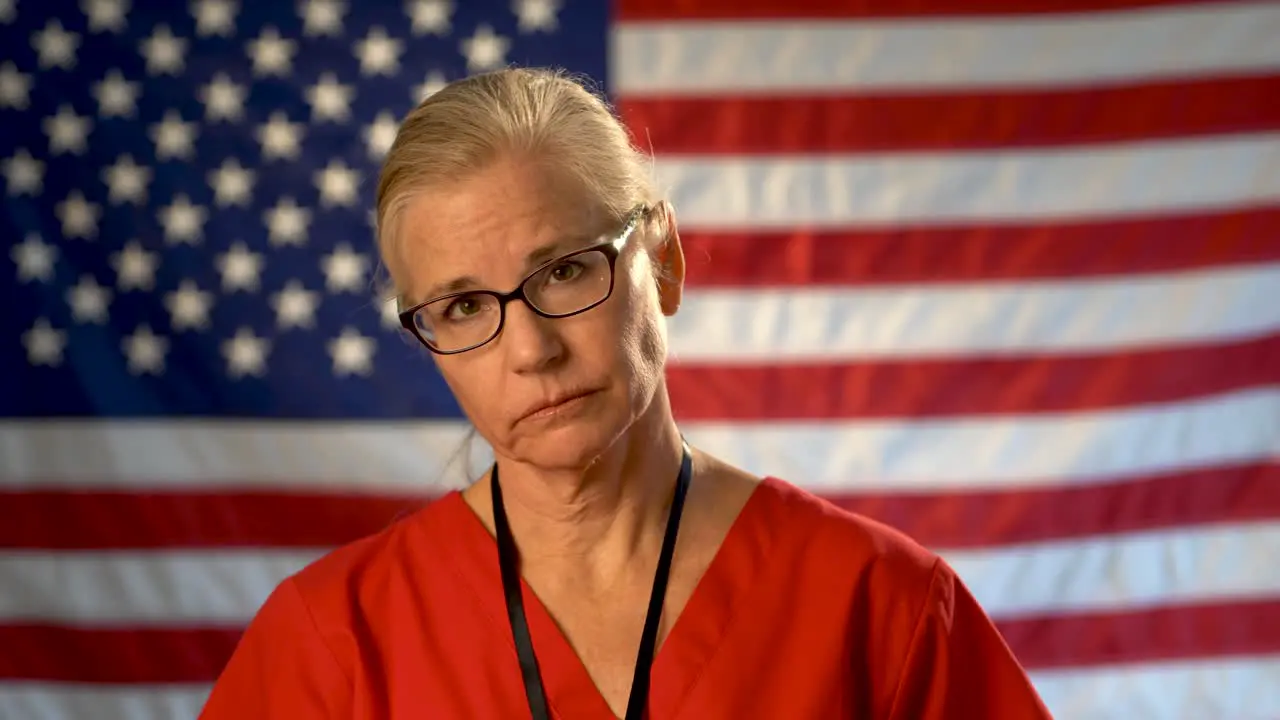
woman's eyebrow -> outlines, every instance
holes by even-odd
[[[526,254],[524,263],[526,272],[560,255],[585,247],[593,242],[596,238],[589,235],[584,235],[566,237],[537,247]],[[484,288],[481,282],[476,276],[464,275],[433,285],[421,297],[425,300],[461,291]]]

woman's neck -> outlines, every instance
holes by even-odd
[[[634,423],[625,436],[585,470],[552,472],[515,462],[501,461],[500,477],[505,511],[526,573],[542,574],[605,587],[625,579],[637,556],[654,561],[662,541],[676,477],[682,458],[682,442],[668,405],[656,398],[653,407]],[[470,489],[472,506],[492,532],[492,500],[487,476]]]

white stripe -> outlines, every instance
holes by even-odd
[[[206,684],[132,685],[97,685],[70,683],[0,682],[0,718],[15,720],[187,720],[197,717],[208,696],[210,687]]]
[[[1257,264],[1224,269],[1072,281],[901,286],[886,288],[694,289],[687,293],[679,311],[668,323],[672,362],[722,364],[882,358],[912,359],[931,356],[988,356],[1009,353],[1079,353],[1243,339],[1280,330],[1280,264]]]
[[[1056,720],[1205,720],[1209,718],[1236,720],[1271,720],[1280,715],[1280,656],[1213,658],[1188,662],[1155,663],[1033,672],[1030,676]]]
[[[1188,528],[1178,532],[1120,535],[1083,541],[1068,540],[1005,548],[979,553],[943,553],[992,617],[1018,616],[1039,611],[1069,612],[1280,593],[1280,524],[1255,523],[1232,526]],[[167,625],[200,622],[223,624],[248,621],[279,582],[322,552],[250,550],[235,551],[61,552],[0,551],[0,586],[15,589],[0,596],[0,622],[41,622],[89,624]]]
[[[1280,460],[1280,388],[1248,390],[1184,402],[1102,411],[938,420],[741,423],[686,423],[683,429],[693,445],[753,472],[774,475],[818,492],[878,489],[900,490],[1013,489],[1068,483],[1093,482],[1229,464]],[[0,422],[0,480],[8,489],[65,487],[134,488],[288,487],[315,492],[328,490],[426,492],[461,484],[461,475],[451,483],[435,482],[444,453],[431,448],[446,446],[463,433],[463,425],[369,424],[337,427],[322,423],[49,423]],[[489,446],[477,439],[469,478],[484,470]]]
[[[1012,619],[1026,616],[1115,609],[1135,610],[1154,606],[1275,593],[1280,585],[1280,524],[1210,526],[1156,531],[1065,541],[1044,542],[980,550],[940,551],[989,615],[1003,619]]]
[[[82,552],[0,551],[0,586],[7,589],[0,597],[0,622],[51,621],[108,625],[127,622],[130,626],[188,624],[241,625],[253,615],[280,581],[323,554],[321,550],[297,551],[247,549],[208,551]]]
[[[1031,672],[1031,679],[1057,720],[1202,720],[1206,718],[1229,718],[1233,720],[1269,720],[1280,714],[1280,656],[1211,659],[1188,662],[1131,664],[1120,666]],[[30,720],[67,720],[71,718],[93,718],[97,720],[167,720],[196,717],[208,696],[209,686],[184,684],[161,686],[107,686],[66,683],[0,683],[0,717]]]
[[[1040,220],[1046,222],[1129,214],[1196,212],[1273,202],[1280,197],[1280,135],[1259,133],[1205,138],[1135,142],[1046,149],[967,152],[748,157],[730,156],[658,156],[654,163],[656,179],[667,190],[682,228],[729,230],[789,229],[797,227],[910,226]]]
[[[735,22],[621,23],[611,39],[610,85],[620,96],[723,95],[859,92],[1092,85],[1218,73],[1249,73],[1280,69],[1280,8],[1275,3],[1205,4],[1196,6],[1066,15],[965,19]]]

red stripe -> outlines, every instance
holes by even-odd
[[[795,286],[957,282],[1085,277],[1171,271],[1280,260],[1280,205],[1221,212],[1084,222],[821,231],[817,230],[756,231],[737,233],[686,231],[681,233],[689,286]]]
[[[0,524],[0,548],[68,550],[91,549],[277,547],[320,548],[340,545],[379,531],[397,517],[419,507],[423,500],[362,495],[330,495],[242,490],[174,492],[72,491],[0,491],[0,506],[5,508],[6,522]]]
[[[1115,86],[1053,90],[1002,91],[973,89],[960,93],[917,95],[833,95],[769,97],[623,97],[618,105],[628,126],[660,155],[699,154],[831,153],[1009,148],[1154,139],[1269,130],[1280,128],[1280,75],[1231,78],[1210,78],[1120,87]]]
[[[140,683],[207,683],[215,680],[230,657],[242,633],[242,628],[77,628],[42,624],[38,625],[0,625],[0,680],[52,681],[123,684]]]
[[[832,501],[843,507],[894,526],[933,548],[980,547],[1171,527],[1280,518],[1280,466],[1273,463],[1192,471],[1120,482],[1009,491],[964,491],[923,494],[829,494]],[[258,493],[155,493],[143,494],[43,491],[0,494],[10,521],[0,526],[0,548],[67,550],[210,548],[323,548],[339,545],[377,531],[414,503],[356,495],[327,497]]]
[[[1134,9],[1156,6],[1186,6],[1194,3],[1165,0],[966,0],[962,2],[948,2],[944,0],[897,0],[891,3],[872,0],[740,0],[619,0],[615,4],[615,19],[623,21],[773,19],[800,19],[875,18],[936,16],[940,18],[997,15],[1061,13]],[[1193,4],[1206,6],[1214,0]]]
[[[1095,613],[1000,621],[996,624],[1021,662],[1030,669],[1066,668],[1100,664],[1251,655],[1280,651],[1280,623],[1272,622],[1280,610],[1280,600],[1255,600],[1206,605],[1191,605],[1108,613]],[[10,680],[129,684],[201,683],[213,682],[230,656],[241,633],[240,629],[184,628],[89,629],[40,625],[0,626],[0,680]]]
[[[672,364],[666,373],[674,411],[681,421],[754,421],[888,418],[905,419],[1096,410],[1139,404],[1183,400],[1253,387],[1280,385],[1280,333],[1238,342],[1093,355],[1038,355],[1007,357],[815,362],[740,366]]]
[[[1263,463],[1231,467],[1222,467],[1063,487],[1028,488],[1014,491],[980,490],[922,494],[898,493],[852,494],[830,497],[836,505],[897,528],[927,547],[937,550],[968,549],[1213,524],[1280,519],[1280,463]]]
[[[999,629],[1022,664],[1035,670],[1132,663],[1269,654],[1280,650],[1280,600],[1267,598],[1207,604],[1183,605],[1119,612],[1060,615],[997,622]]]

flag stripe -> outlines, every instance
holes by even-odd
[[[982,549],[940,550],[991,615],[1010,620],[1056,612],[1103,611],[1280,594],[1280,565],[1255,560],[1280,554],[1280,522],[1272,521],[1166,530]],[[0,597],[0,624],[55,624],[162,627],[186,623],[226,624],[247,621],[277,583],[324,551],[266,549],[249,551],[220,549],[135,552],[40,552],[7,550],[0,553],[0,584],[17,590]],[[1172,574],[1152,573],[1150,568],[1171,563],[1187,571]]]
[[[170,628],[134,627],[90,628],[55,625],[30,624],[26,625],[0,625],[0,646],[7,649],[0,657],[0,679],[66,682],[138,684],[203,683],[214,681],[232,653],[242,633],[242,627],[213,628],[188,625]]]
[[[985,419],[744,423],[689,422],[682,427],[692,443],[712,454],[730,458],[749,471],[778,476],[819,492],[884,490],[906,491],[1045,487],[1066,482],[1103,482],[1123,477],[1272,460],[1280,449],[1280,388],[1272,387],[1174,403],[1092,412],[1001,416]],[[10,465],[0,480],[11,490],[65,488],[243,490],[247,482],[260,489],[342,490],[393,494],[434,492],[480,476],[492,454],[478,438],[464,454],[465,424],[405,423],[378,426],[245,423],[12,423],[0,425],[0,453]]]
[[[1050,223],[953,225],[939,227],[718,232],[681,229],[680,239],[686,258],[686,284],[696,292],[707,287],[860,286],[1119,276],[1189,270],[1247,263],[1272,263],[1280,260],[1280,239],[1273,230],[1280,225],[1280,206],[1273,205],[1211,213]]]
[[[1222,466],[1082,485],[1008,490],[919,493],[827,491],[826,497],[838,506],[894,526],[929,547],[960,549],[1084,537],[1097,534],[1264,520],[1280,520],[1280,463],[1262,462],[1244,465]],[[244,548],[308,548],[340,545],[385,528],[394,519],[412,511],[434,496],[391,497],[354,493],[311,494],[244,490],[127,492],[68,489],[0,493],[10,521],[0,527],[0,548],[35,550],[126,550]]]
[[[1046,702],[1060,718],[1088,717],[1121,720],[1143,716],[1171,720],[1202,720],[1206,717],[1257,718],[1280,716],[1280,686],[1272,681],[1280,674],[1280,654],[1248,657],[1035,671],[1031,675]],[[196,717],[209,690],[206,684],[116,685],[73,683],[0,682],[0,716],[39,720],[91,717],[95,720],[163,720]]]
[[[650,143],[649,150],[666,155],[841,153],[892,151],[1006,149],[1044,145],[1145,140],[1227,133],[1258,132],[1280,128],[1280,74],[1236,77],[1199,78],[1138,85],[1060,89],[995,90],[926,94],[886,94],[713,97],[645,97],[620,101],[619,108],[628,125]]]
[[[959,489],[953,492],[922,494],[887,490],[879,493],[829,493],[829,499],[839,506],[896,527],[930,548],[968,549],[1069,539],[1129,532],[1280,519],[1280,465],[1273,461],[1234,466],[1222,466],[1086,485],[988,491]]]
[[[1280,674],[1280,653],[1246,658],[1214,658],[1205,660],[1133,665],[1107,665],[1091,668],[1036,672],[1031,676],[1040,694],[1056,718],[1095,718],[1109,720],[1129,720],[1133,718],[1158,718],[1162,720],[1201,720],[1208,718],[1258,719],[1280,717],[1280,685],[1274,681]]]
[[[1228,658],[1232,656],[1280,653],[1280,624],[1272,621],[1280,615],[1280,597],[1261,600],[1171,606],[1105,613],[1066,614],[997,622],[1001,633],[1023,665],[1029,669],[1073,667],[1208,657]]]
[[[796,18],[831,19],[848,18],[909,18],[923,16],[942,18],[964,18],[990,16],[1076,13],[1088,11],[1114,11],[1152,6],[1193,5],[1190,1],[1172,2],[1168,0],[965,0],[961,3],[942,0],[898,0],[892,3],[875,2],[871,0],[793,0],[783,3],[772,0],[619,0],[615,5],[617,18],[624,22],[654,21],[677,22],[692,20],[734,20]]]
[[[1280,303],[1275,302],[1276,287],[1280,287],[1280,264],[1270,263],[1126,278],[1103,277],[1086,281],[1047,281],[846,288],[711,288],[689,293],[668,325],[672,359],[676,363],[735,365],[782,364],[856,358],[860,360],[1070,353],[1167,348],[1181,344],[1239,340],[1280,331]]]
[[[0,682],[0,717],[27,720],[60,720],[88,718],[95,720],[173,720],[177,718],[197,718],[209,692],[209,684],[108,685],[79,682],[67,683]]]
[[[999,629],[1028,670],[1118,663],[1138,663],[1173,659],[1270,653],[1280,652],[1280,624],[1265,622],[1280,610],[1280,600],[1234,602],[1154,608],[1128,612],[1081,614],[998,622]],[[0,659],[0,679],[35,681],[154,684],[212,682],[237,645],[239,629],[196,627],[80,628],[34,625],[0,625],[0,645],[8,650]],[[1245,622],[1260,628],[1262,632],[1241,632]],[[1180,630],[1190,625],[1198,630],[1194,634]]]
[[[1053,613],[1131,609],[1213,599],[1263,597],[1280,594],[1280,563],[1261,563],[1259,559],[1280,555],[1280,523],[1260,522],[1189,528],[1167,529],[993,548],[940,551],[973,592],[989,615],[1003,619],[1033,617]],[[1180,568],[1180,573],[1151,573],[1151,569],[1165,564]]]
[[[1263,386],[1280,386],[1280,332],[1243,341],[1106,354],[1001,356],[995,357],[813,362],[784,364],[736,365],[687,363],[671,365],[666,373],[676,415],[681,422],[732,420],[742,421],[966,417],[1105,409],[1127,405],[1177,401]]]
[[[780,20],[773,22],[622,22],[612,34],[611,84],[615,93],[624,98],[687,95],[718,96],[865,93],[886,90],[962,90],[1102,84],[1209,74],[1267,73],[1280,69],[1280,7],[1271,2],[1187,5],[1059,16],[1009,16],[997,22],[942,17],[905,20]]]
[[[771,156],[659,155],[653,163],[659,183],[671,188],[670,197],[682,227],[701,230],[772,230],[802,226],[812,229],[895,226],[910,227],[982,222],[990,224],[1047,220],[1103,219],[1107,216],[1200,212],[1275,204],[1280,195],[1280,134],[1271,133],[1129,143],[1112,143],[1028,150],[893,154]]]

